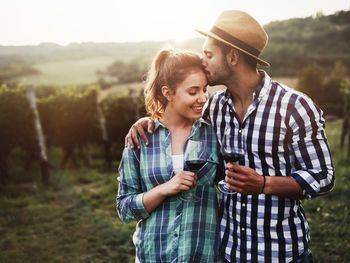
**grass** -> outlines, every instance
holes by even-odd
[[[341,129],[341,123],[339,120],[326,123],[326,128],[334,163],[336,174],[336,185],[332,192],[326,196],[317,198],[313,200],[305,201],[303,205],[305,209],[311,229],[311,248],[315,258],[315,262],[350,262],[350,213],[349,208],[350,186],[350,181],[349,177],[350,171],[350,158],[346,156],[346,151],[339,148],[339,140]]]
[[[34,166],[29,171],[23,168],[14,161],[11,165],[11,175],[17,177],[25,175],[26,180],[13,180],[17,183],[0,189],[0,263],[33,262],[117,262],[126,263],[134,261],[134,250],[131,238],[136,224],[122,225],[118,219],[115,211],[116,173],[110,172],[103,172],[95,168],[82,168],[78,170],[64,171],[57,169],[53,172],[53,181],[52,186],[46,188],[39,183],[38,172],[38,167]],[[336,169],[336,187],[329,195],[311,200],[302,201],[311,227],[311,246],[316,262],[350,262],[350,245],[349,204],[348,199],[350,195],[350,160],[338,146],[341,123],[338,119],[338,121],[327,122],[327,131]],[[52,161],[59,163],[59,154],[54,151]]]
[[[115,210],[116,178],[115,174],[109,173],[104,173],[94,170],[84,168],[77,171],[66,172],[62,171],[55,172],[53,186],[48,188],[39,185],[30,187],[26,184],[19,185],[2,189],[0,197],[0,236],[0,262],[119,262],[123,263],[133,262],[134,249],[130,237],[134,229],[134,225],[122,225],[117,218]]]
[[[41,73],[35,75],[27,76],[24,78],[26,82],[39,85],[76,85],[93,83],[97,81],[97,77],[96,72],[99,70],[105,70],[107,66],[111,65],[116,59],[115,57],[111,56],[103,56],[99,57],[84,58],[74,59],[58,60],[46,62],[37,63],[32,66]]]

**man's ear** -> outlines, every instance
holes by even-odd
[[[161,91],[163,95],[167,100],[168,102],[172,100],[172,96],[171,98],[172,93],[169,87],[165,86],[162,86],[161,89]]]
[[[239,51],[235,49],[232,49],[227,53],[226,58],[229,65],[234,66],[238,63],[240,56]]]

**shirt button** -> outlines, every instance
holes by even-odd
[[[245,231],[245,228],[243,227],[240,229],[243,231]]]
[[[179,235],[176,233],[175,232],[174,237],[177,237]]]
[[[244,203],[241,205],[244,207],[247,205]]]
[[[242,130],[239,130],[239,133],[242,133]]]

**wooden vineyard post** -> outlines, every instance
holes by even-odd
[[[102,111],[99,103],[97,101],[97,112],[100,129],[102,134],[102,138],[104,147],[104,156],[107,163],[107,168],[110,169],[112,164],[111,152],[110,148],[110,144],[108,139],[108,135],[106,127],[106,121]]]
[[[30,107],[33,113],[33,118],[35,130],[36,135],[40,153],[39,152],[40,160],[40,164],[42,180],[43,184],[48,185],[50,182],[50,175],[48,159],[47,155],[46,150],[45,140],[41,124],[39,114],[37,108],[35,93],[34,94],[33,85],[32,87],[31,85],[27,87],[27,96],[29,104]]]

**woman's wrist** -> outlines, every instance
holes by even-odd
[[[169,192],[167,188],[167,183],[169,182],[166,182],[162,184],[157,186],[156,189],[157,187],[157,191],[159,195],[161,198],[165,198],[169,196]]]

